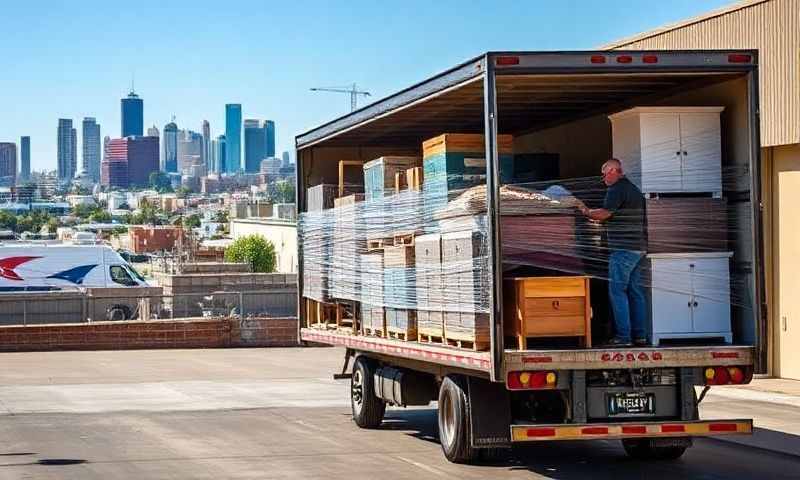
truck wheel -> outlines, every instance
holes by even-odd
[[[471,446],[469,419],[469,402],[464,379],[459,376],[452,375],[445,378],[441,385],[438,400],[438,424],[440,441],[445,457],[453,463],[470,463],[477,459],[478,450]]]
[[[129,319],[129,314],[127,309],[123,306],[117,306],[110,307],[107,313],[107,317],[109,321],[120,321]]]
[[[351,401],[352,415],[355,422],[359,427],[364,428],[373,429],[380,426],[385,412],[386,404],[374,394],[373,376],[375,371],[373,362],[363,356],[359,356],[354,365],[351,380]]]
[[[651,444],[651,439],[645,438],[639,439],[626,439],[622,440],[622,444],[625,451],[630,457],[641,460],[674,460],[680,458],[685,452],[688,447],[687,445],[675,446],[659,446]]]

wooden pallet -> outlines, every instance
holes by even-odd
[[[452,332],[445,330],[445,339],[444,343],[449,346],[476,351],[487,351],[490,347],[490,340],[488,334],[488,332],[476,334],[476,332]]]
[[[375,336],[383,338],[386,337],[385,329],[374,329],[370,327],[363,327],[362,329],[364,334],[367,335]]]
[[[387,332],[387,338],[400,340],[403,341],[413,341],[417,340],[418,335],[416,330],[410,329],[412,330],[387,326],[386,330]]]
[[[337,324],[336,320],[337,310],[336,304],[323,303],[309,298],[304,298],[305,302],[306,326],[312,328],[325,329],[329,328],[329,325],[336,329]]]
[[[393,238],[377,238],[373,239],[367,239],[367,251],[377,251],[381,250],[386,247],[393,245]]]
[[[417,235],[414,231],[411,233],[398,233],[393,236],[393,246],[414,246],[414,240]]]
[[[434,335],[426,333],[418,332],[417,337],[418,343],[436,344],[440,344],[438,345],[444,344],[444,337],[440,335]]]
[[[358,331],[357,327],[358,321],[357,322],[358,302],[347,300],[337,300],[335,304],[336,308],[335,324],[338,330],[343,331],[357,332]]]

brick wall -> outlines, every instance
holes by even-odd
[[[0,351],[94,350],[148,349],[163,348],[201,348],[298,346],[297,329],[297,317],[279,318],[228,318],[152,321],[101,322],[75,324],[56,324],[25,326],[0,326]]]

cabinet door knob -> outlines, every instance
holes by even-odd
[[[692,307],[692,303],[690,300],[688,303],[687,301],[687,305],[690,309]]]
[[[688,154],[686,153],[688,152],[684,151],[681,153],[685,156]]]
[[[696,301],[694,301],[692,305],[694,307],[698,307],[698,302]]]
[[[681,151],[677,151],[676,154],[676,156],[680,156],[681,155]]]
[[[560,308],[560,304],[558,300],[554,300],[552,303],[553,308],[557,310],[558,309]]]

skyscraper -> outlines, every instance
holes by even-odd
[[[82,168],[93,182],[100,182],[101,159],[100,126],[93,117],[84,117],[82,124]]]
[[[20,176],[20,180],[24,182],[30,179],[30,136],[22,136],[20,141],[21,159]]]
[[[208,171],[212,171],[211,158],[211,140],[210,125],[207,120],[203,120],[202,125],[203,147],[203,157],[207,167]]]
[[[267,157],[267,121],[262,124],[258,120],[250,119],[245,119],[243,124],[244,128],[244,169],[246,173],[255,173],[259,171],[260,165],[262,160]]]
[[[147,129],[147,136],[150,136],[159,137],[160,135],[158,128],[154,125]]]
[[[266,120],[264,124],[266,139],[266,153],[265,157],[275,157],[276,150],[275,139],[275,134],[276,134],[274,121],[270,120]]]
[[[139,136],[114,139],[110,140],[106,146],[106,153],[102,168],[102,184],[109,187],[126,188],[133,186],[146,186],[149,182],[149,177],[152,172],[158,171],[159,163],[159,138],[155,136]]]
[[[203,162],[202,152],[203,146],[202,135],[190,130],[180,130],[177,136],[177,152],[178,172],[184,175],[188,175],[194,166]]]
[[[0,186],[7,187],[13,187],[16,183],[17,161],[17,148],[15,143],[7,142],[0,142]]]
[[[132,90],[126,98],[121,99],[121,137],[134,136],[143,136],[143,100]]]
[[[218,135],[216,142],[216,153],[217,163],[214,171],[219,174],[226,173],[226,139],[225,135]]]
[[[57,144],[57,177],[60,183],[64,183],[68,182],[74,177],[77,166],[76,137],[75,129],[73,128],[71,119],[58,119]]]
[[[178,171],[177,150],[178,127],[173,121],[164,126],[163,133],[163,148],[161,158],[161,170],[170,173],[175,173]]]
[[[284,151],[282,154],[282,167],[288,167],[290,164],[290,155],[288,151]]]
[[[241,137],[242,115],[241,104],[226,104],[225,108],[226,124],[225,132],[226,148],[226,154],[225,171],[229,173],[236,173],[241,167]]]

